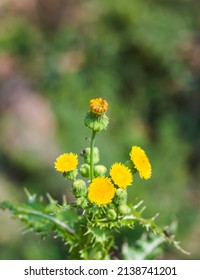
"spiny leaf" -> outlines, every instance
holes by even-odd
[[[165,230],[157,225],[155,222],[155,220],[158,216],[158,214],[157,214],[153,217],[149,219],[147,219],[143,218],[142,213],[139,209],[139,207],[135,207],[131,205],[130,207],[131,213],[129,216],[124,217],[124,219],[137,222],[142,226],[148,231],[151,231],[156,235],[164,238],[165,240],[166,241],[174,246],[180,251],[185,254],[190,254],[190,253],[184,250],[179,244],[180,242],[175,240],[175,236],[173,235],[169,236],[165,234]],[[142,202],[138,205],[141,206]],[[139,210],[136,210],[137,209]]]
[[[152,234],[143,234],[139,240],[137,240],[135,245],[134,246],[134,247],[129,245],[131,244],[124,243],[122,247],[122,254],[124,258],[125,259],[144,260],[148,259],[152,259],[154,258],[162,251],[161,246],[165,241],[165,238],[162,236],[156,236]]]

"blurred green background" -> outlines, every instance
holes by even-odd
[[[96,143],[101,151],[101,162],[109,167],[114,161],[126,161],[132,145],[139,145],[146,151],[151,161],[153,169],[152,180],[142,181],[135,178],[134,186],[129,189],[130,202],[137,198],[145,200],[147,217],[159,212],[158,224],[164,226],[178,221],[177,237],[185,249],[191,252],[191,256],[185,256],[169,246],[160,257],[167,259],[200,259],[200,253],[200,116],[200,21],[199,12],[200,4],[198,0],[117,0],[113,1],[107,0],[0,0],[0,200],[24,200],[24,186],[39,196],[48,192],[60,201],[63,193],[67,193],[69,201],[73,200],[69,185],[53,168],[55,158],[62,152],[79,152],[89,144],[90,131],[84,127],[83,120],[90,98],[101,96],[108,100],[110,124],[107,130],[99,134]],[[54,240],[51,236],[44,241],[33,234],[21,235],[22,224],[10,218],[10,213],[0,211],[0,259],[65,259],[67,250],[59,240]],[[121,241],[127,238],[134,243],[135,239],[134,232],[123,231]]]

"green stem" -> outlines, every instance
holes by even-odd
[[[96,132],[93,130],[92,129],[92,134],[90,146],[90,181],[91,179],[91,182],[94,177],[94,169],[93,154],[94,148],[95,138]]]

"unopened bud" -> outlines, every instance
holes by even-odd
[[[109,209],[107,212],[107,216],[108,220],[115,220],[117,216],[117,214],[114,209]]]
[[[126,203],[127,201],[127,190],[122,188],[118,188],[116,191],[114,199],[115,204],[119,205],[122,204]]]
[[[107,170],[107,168],[103,165],[96,165],[94,168],[94,173],[95,177],[102,177],[106,174]]]
[[[128,206],[125,204],[120,204],[118,208],[118,210],[121,215],[125,215],[129,214],[130,210]]]
[[[85,181],[79,179],[79,180],[74,181],[73,184],[73,193],[75,196],[76,197],[81,197],[86,195],[87,191],[87,189]]]
[[[88,204],[88,200],[84,197],[80,197],[76,199],[76,202],[77,206],[78,206],[84,209],[85,208],[86,208]]]
[[[93,164],[95,164],[99,162],[100,158],[99,153],[99,149],[96,147],[94,147],[93,150]],[[90,147],[88,147],[84,149],[83,155],[86,163],[89,164],[90,164]]]
[[[79,171],[82,176],[86,178],[88,178],[90,175],[90,166],[87,164],[82,164],[80,167]]]
[[[95,115],[93,112],[89,111],[91,112],[87,112],[84,121],[85,125],[89,128],[96,132],[99,132],[107,128],[109,121],[108,116],[107,118],[106,114],[100,115]]]

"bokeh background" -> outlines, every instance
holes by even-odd
[[[90,136],[89,130],[84,127],[83,120],[90,98],[101,96],[109,101],[110,128],[98,135],[96,144],[101,150],[101,163],[109,166],[116,161],[125,161],[132,145],[138,145],[144,148],[151,160],[153,171],[152,179],[148,181],[135,180],[134,187],[129,189],[131,202],[135,198],[144,199],[147,208],[146,217],[159,212],[158,224],[162,226],[177,222],[177,237],[185,249],[192,253],[189,257],[170,247],[165,250],[161,257],[167,259],[200,259],[200,253],[200,103],[200,2],[196,0],[136,0],[116,1],[102,0],[0,0],[0,200],[24,200],[24,186],[31,192],[42,196],[47,192],[59,200],[66,193],[69,200],[73,199],[70,189],[65,180],[54,170],[53,163],[56,157],[62,152],[73,152],[78,153],[89,144],[86,138]],[[59,240],[54,240],[51,236],[44,241],[34,234],[21,235],[22,224],[12,219],[9,213],[0,211],[0,259],[65,259],[67,250]],[[130,242],[135,242],[135,234],[124,231],[121,240],[129,235]]]

